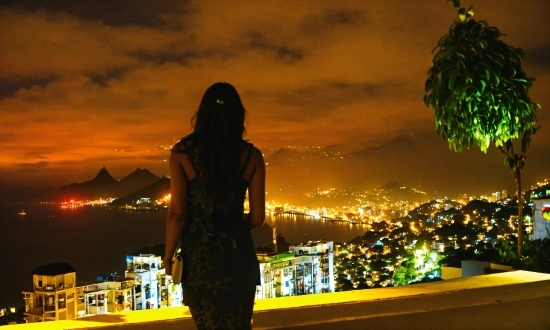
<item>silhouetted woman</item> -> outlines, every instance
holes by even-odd
[[[259,267],[250,230],[262,226],[265,219],[265,166],[262,154],[257,148],[243,139],[245,110],[236,89],[228,83],[216,83],[206,90],[194,119],[194,131],[174,145],[170,158],[171,202],[167,221],[164,263],[167,275],[171,273],[171,260],[179,239],[182,238],[182,252],[184,269],[182,283],[184,304],[188,305],[198,329],[250,329],[256,287],[259,277]],[[245,216],[243,206],[247,189],[249,198],[250,212]]]

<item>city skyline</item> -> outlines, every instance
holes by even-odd
[[[503,156],[493,146],[486,156],[476,146],[461,154],[454,154],[433,129],[433,114],[422,102],[426,72],[430,68],[433,48],[457,17],[453,4],[444,0],[415,2],[387,1],[338,3],[306,1],[284,6],[278,3],[231,3],[164,1],[160,3],[77,3],[62,1],[43,3],[31,0],[0,3],[0,45],[0,109],[3,124],[0,130],[0,175],[3,179],[0,195],[9,195],[14,190],[40,189],[88,180],[104,165],[117,178],[138,167],[146,168],[160,176],[168,174],[166,147],[191,131],[190,120],[206,87],[217,81],[227,81],[235,85],[248,112],[246,137],[263,150],[268,162],[272,152],[287,146],[325,147],[343,153],[343,160],[327,159],[312,162],[280,161],[268,164],[268,192],[291,182],[298,188],[357,185],[373,188],[395,179],[408,186],[445,193],[514,190],[512,173],[502,163]],[[550,38],[548,34],[550,5],[547,1],[472,1],[463,1],[462,6],[474,5],[476,19],[485,20],[505,34],[504,41],[526,51],[525,72],[536,80],[530,97],[543,108],[536,112],[541,130],[535,135],[522,173],[526,187],[550,176],[550,115],[546,109],[550,99]]]

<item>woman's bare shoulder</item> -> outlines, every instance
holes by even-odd
[[[263,164],[264,160],[263,158],[263,154],[260,149],[253,145],[252,144],[251,157],[250,161],[254,164],[256,165],[260,164]]]
[[[174,144],[170,150],[171,152],[178,153],[186,154],[191,146],[190,142],[185,140],[186,139],[182,139]]]
[[[190,158],[189,149],[193,147],[185,143],[180,143],[180,141],[174,145],[171,150],[170,161],[170,166],[175,166],[175,168],[178,168],[184,172],[186,178],[190,180],[196,176],[193,164]]]

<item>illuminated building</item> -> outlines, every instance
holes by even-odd
[[[76,283],[76,270],[67,264],[54,264],[42,266],[33,272],[33,283],[34,291],[23,291],[25,306],[25,319],[29,323],[72,319],[88,315],[113,313],[125,311],[157,308],[173,306],[181,306],[181,286],[173,284],[170,277],[165,276],[161,258],[153,255],[146,254],[127,258],[127,268],[124,279],[116,278],[116,276],[99,276],[97,282],[86,282]]]
[[[140,254],[140,256],[127,256],[127,269],[125,272],[126,277],[134,279],[133,293],[132,298],[133,310],[141,310],[181,305],[181,285],[173,285],[170,278],[165,276],[161,257],[150,254]]]
[[[258,258],[260,265],[260,284],[257,289],[256,299],[322,293],[335,291],[333,271],[333,242],[310,242],[294,246],[290,246],[290,252],[270,255],[264,254],[258,254]]]
[[[41,266],[33,272],[33,291],[23,291],[25,306],[25,318],[28,323],[73,319],[77,314],[76,275],[76,270],[67,264],[49,264],[51,265]]]
[[[296,257],[291,253],[288,252],[269,256],[259,254],[258,256],[260,271],[260,284],[257,288],[256,295],[256,299],[271,298],[285,296],[291,296],[296,295],[295,280],[295,267]]]
[[[121,279],[98,277],[101,282],[93,283],[77,283],[77,295],[78,299],[77,312],[77,316],[112,313],[132,310],[133,292],[134,279]]]
[[[333,242],[323,242],[319,241],[311,242],[294,246],[290,246],[290,250],[293,251],[296,258],[296,280],[297,294],[311,294],[331,292],[335,291],[333,268],[333,259],[334,251]]]

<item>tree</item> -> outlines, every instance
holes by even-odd
[[[511,264],[514,259],[516,258],[516,254],[514,251],[513,247],[513,243],[507,240],[503,239],[502,239],[495,245],[495,249],[497,250],[499,257],[499,261],[504,263],[507,264]]]
[[[354,287],[351,281],[346,278],[340,278],[340,277],[335,281],[337,281],[338,287],[337,291],[350,291],[354,289]]]
[[[449,33],[441,38],[434,50],[435,54],[426,80],[424,101],[427,107],[432,107],[435,117],[435,127],[439,135],[447,141],[451,150],[458,152],[475,144],[485,153],[492,143],[505,155],[505,163],[513,172],[517,188],[518,206],[518,256],[521,256],[523,222],[522,213],[522,204],[521,171],[525,163],[525,154],[531,141],[531,136],[537,131],[535,111],[541,106],[531,101],[528,94],[535,79],[527,77],[521,66],[526,53],[521,49],[512,47],[500,40],[501,34],[499,30],[483,21],[473,20],[473,7],[466,9],[460,6],[460,0],[452,0],[460,19],[451,25]],[[521,138],[521,151],[517,154],[511,140]]]
[[[393,276],[393,282],[394,286],[402,286],[407,285],[416,279],[418,275],[415,266],[414,261],[410,257],[400,266],[395,269]]]
[[[276,239],[276,248],[278,253],[285,252],[289,250],[290,244],[286,242],[286,240],[282,234],[277,234]]]
[[[526,258],[523,261],[523,269],[537,272],[550,273],[550,239],[545,238],[531,241],[527,241],[525,251]]]

